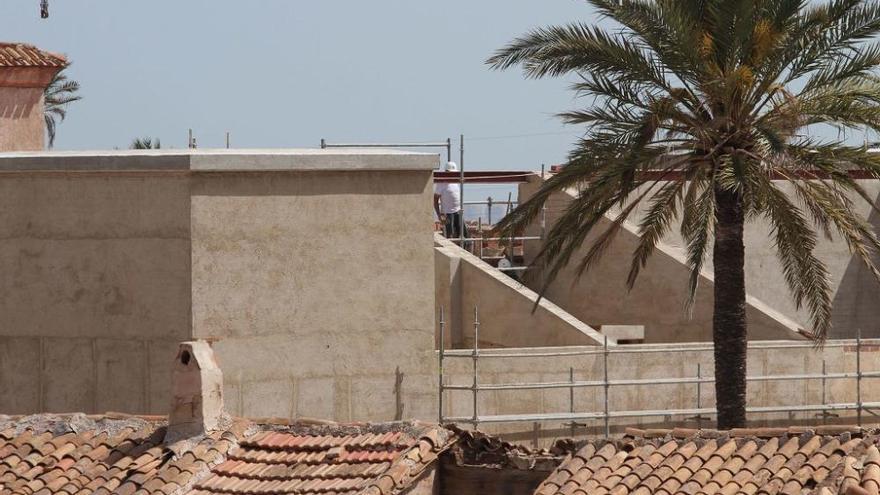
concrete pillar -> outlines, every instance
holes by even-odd
[[[172,369],[172,403],[166,440],[171,441],[199,435],[220,429],[223,416],[223,378],[222,373],[215,359],[213,351],[208,343],[203,341],[181,343]]]
[[[44,105],[43,94],[53,77],[68,64],[65,57],[41,50],[33,46],[19,43],[0,43],[0,151],[39,151],[45,148],[45,135],[43,111]]]

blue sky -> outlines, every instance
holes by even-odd
[[[233,147],[316,147],[322,137],[332,141],[424,141],[467,135],[466,163],[469,169],[532,169],[561,161],[578,131],[563,127],[552,115],[575,104],[563,80],[527,81],[516,71],[492,72],[482,63],[493,50],[532,27],[595,18],[584,2],[572,0],[460,0],[432,1],[395,0],[347,1],[262,0],[252,1],[204,0],[154,0],[147,2],[111,0],[50,0],[51,18],[45,21],[38,18],[38,0],[3,0],[0,6],[0,31],[4,40],[24,41],[67,54],[74,63],[69,74],[82,84],[84,100],[71,107],[69,117],[59,129],[56,149],[91,149],[124,148],[137,136],[158,136],[166,147],[185,147],[187,129],[193,127],[200,147],[222,147],[226,130],[231,132]]]

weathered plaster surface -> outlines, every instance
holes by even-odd
[[[230,413],[253,416],[318,416],[330,419],[389,420],[400,414],[423,418],[435,415],[436,395],[431,384],[434,359],[434,256],[431,235],[431,171],[437,156],[393,151],[222,151],[1,153],[0,158],[0,271],[0,381],[0,401],[6,413],[85,411],[168,412],[171,367],[178,342],[200,337],[213,341],[225,377]]]

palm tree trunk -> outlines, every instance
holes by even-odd
[[[716,220],[713,259],[715,275],[713,333],[715,368],[715,386],[718,430],[746,426],[746,386],[747,330],[745,307],[745,284],[743,230],[744,216],[742,200],[738,193],[716,189]]]

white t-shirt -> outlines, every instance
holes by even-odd
[[[451,183],[441,183],[435,185],[435,193],[440,195],[440,212],[443,214],[447,214],[459,212],[461,209],[461,193],[459,184]]]

